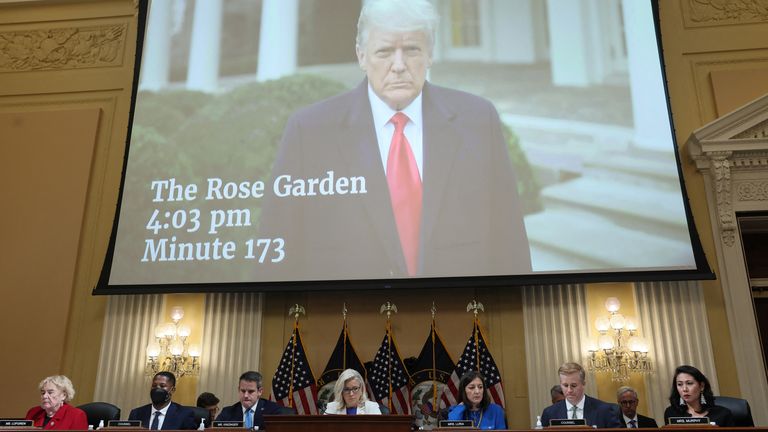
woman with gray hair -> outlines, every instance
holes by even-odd
[[[362,376],[355,369],[347,369],[341,373],[334,386],[334,400],[326,406],[325,414],[353,415],[364,414],[381,414],[378,404],[368,400],[367,393]]]
[[[43,379],[39,385],[41,403],[28,411],[25,418],[33,421],[34,426],[49,430],[88,430],[88,423],[86,414],[81,410],[68,404],[74,396],[75,392],[72,383],[65,375],[54,375]]]

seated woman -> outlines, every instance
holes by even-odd
[[[486,429],[506,429],[505,413],[502,407],[496,404],[490,402],[490,396],[485,384],[484,376],[479,371],[469,371],[460,379],[459,388],[459,396],[460,404],[451,407],[448,416],[448,420],[471,420],[473,428]]]
[[[361,414],[381,414],[378,404],[368,400],[367,393],[362,376],[355,369],[347,369],[341,373],[334,386],[334,397],[333,401],[328,403],[324,414],[356,415]]]
[[[28,410],[25,418],[33,421],[34,426],[50,430],[88,430],[87,416],[83,411],[66,403],[74,397],[75,392],[72,383],[66,376],[57,375],[48,377],[42,380],[39,385],[41,404]]]
[[[730,409],[714,405],[715,398],[709,382],[703,373],[693,366],[683,365],[676,368],[673,378],[670,397],[670,405],[664,412],[665,423],[669,424],[669,417],[708,417],[710,422],[713,422],[719,426],[735,426]]]

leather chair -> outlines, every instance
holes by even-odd
[[[210,412],[206,408],[194,406],[186,406],[186,408],[189,408],[193,413],[196,427],[205,418],[205,424],[210,425],[211,418],[209,420]]]
[[[727,408],[731,411],[733,418],[736,427],[754,427],[754,422],[751,414],[751,410],[748,402],[746,399],[724,396],[715,396],[715,405]]]
[[[112,404],[105,402],[91,402],[78,406],[78,408],[84,411],[87,417],[88,423],[95,428],[98,427],[100,421],[103,421],[105,427],[107,426],[109,420],[120,420],[121,411],[120,408]]]
[[[295,408],[283,406],[280,406],[279,409],[280,410],[279,414],[282,415],[296,415],[297,413],[295,409]],[[322,414],[322,412],[319,413]]]
[[[379,408],[382,415],[389,415],[390,413],[390,411],[388,407],[387,406],[380,403],[379,404]]]

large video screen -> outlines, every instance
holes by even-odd
[[[121,196],[110,248],[96,293],[340,287],[461,286],[613,280],[711,278],[692,220],[679,168],[661,61],[657,6],[651,1],[623,0],[429,0],[425,1],[364,0],[171,0],[142,2],[135,93]]]

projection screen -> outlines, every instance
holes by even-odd
[[[401,219],[401,203],[387,153],[395,125],[380,120],[392,107],[378,98],[376,73],[387,60],[371,45],[389,33],[373,25],[356,51],[357,21],[364,1],[336,0],[142,1],[142,20],[132,113],[118,214],[97,293],[344,287],[468,286],[713,277],[699,244],[682,182],[663,73],[656,3],[648,1],[520,0],[431,1],[440,18],[426,47],[394,48],[389,68],[403,68],[393,91],[402,90],[419,71],[414,59],[425,59],[425,83],[417,100],[403,110],[412,117],[405,130],[418,171],[420,199],[409,201],[419,212]]]

